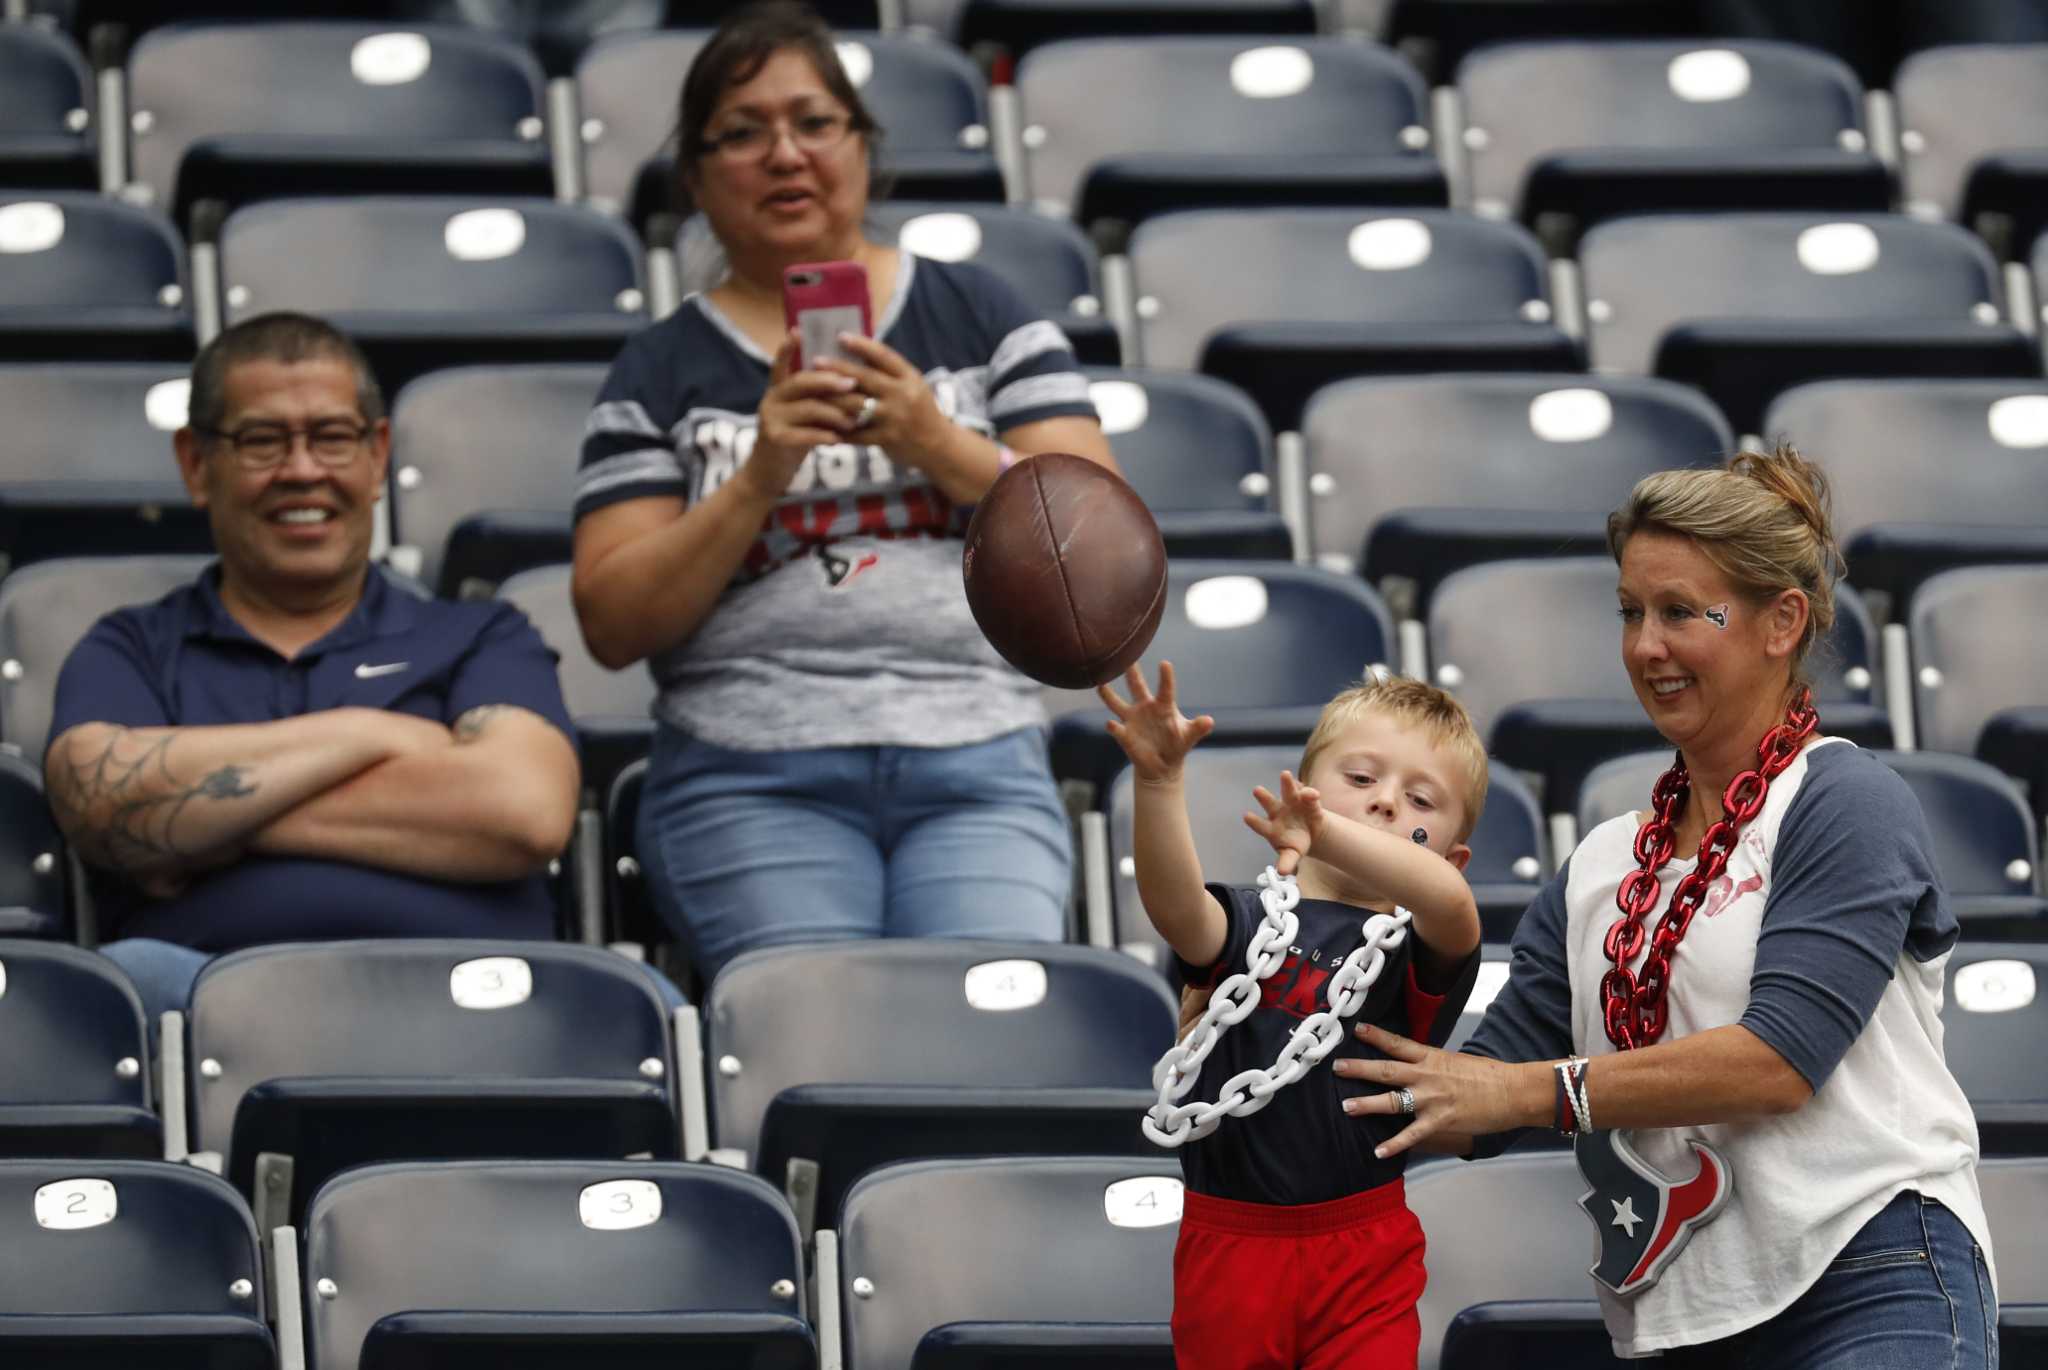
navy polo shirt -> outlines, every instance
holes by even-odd
[[[221,604],[217,561],[196,580],[153,603],[122,608],[101,618],[70,654],[58,680],[49,738],[82,723],[103,722],[135,727],[253,724],[349,705],[394,710],[448,724],[478,705],[503,704],[529,709],[574,736],[557,677],[555,656],[520,610],[506,602],[421,600],[371,571],[361,600],[344,622],[289,661],[248,633]],[[254,855],[198,878],[174,899],[152,899],[113,873],[91,872],[102,938],[152,937],[215,952],[280,941],[399,936],[545,938],[554,936],[553,902],[541,877],[489,884],[440,882],[347,862]]]

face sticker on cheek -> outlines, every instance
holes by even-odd
[[[1427,845],[1428,835],[1425,829],[1418,826],[1413,831],[1411,835],[1411,840],[1418,845]]]
[[[1729,625],[1729,604],[1722,603],[1708,606],[1703,611],[1704,618],[1719,630],[1725,631]]]

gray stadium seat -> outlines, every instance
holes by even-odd
[[[1950,955],[1942,1011],[1944,1059],[1970,1102],[1977,1121],[1983,1154],[2048,1157],[2048,1084],[2039,1068],[2042,1041],[2048,1036],[2048,949],[2038,942],[1991,946],[1966,937]],[[2002,1267],[2006,1252],[1996,1252]]]
[[[791,1215],[771,1189],[756,1178],[709,1166],[671,1162],[571,1160],[387,1164],[356,1169],[324,1185],[306,1217],[303,1280],[309,1370],[530,1370],[579,1364],[633,1370],[682,1365],[711,1370],[809,1370],[817,1364],[814,1338],[802,1315],[803,1257]]]
[[[49,937],[62,935],[67,928],[66,861],[62,837],[44,797],[41,768],[22,757],[0,749],[0,937]]]
[[[1986,43],[1946,46],[1914,53],[1902,63],[1892,81],[1903,157],[1903,195],[1908,212],[1945,218],[1985,231],[2019,257],[2048,223],[2048,219],[2048,44]]]
[[[1825,467],[1832,477],[1834,520],[1852,579],[1859,587],[1885,592],[1896,610],[1902,610],[1921,581],[1943,570],[1970,563],[2048,560],[2048,533],[2041,516],[2048,504],[2048,382],[2037,380],[1835,381],[1802,386],[1779,397],[1763,420],[1766,439],[1788,438]]]
[[[211,532],[204,513],[193,507],[177,467],[171,436],[185,422],[188,367],[146,363],[47,363],[0,366],[0,411],[9,417],[0,437],[0,543],[11,567],[57,556],[211,551]]]
[[[11,746],[38,768],[42,765],[58,676],[71,650],[101,616],[120,607],[150,602],[192,580],[208,559],[194,555],[51,559],[17,571],[0,581],[0,744]]]
[[[1969,938],[2004,937],[2048,941],[2048,900],[2038,896],[2039,848],[2026,805],[2010,779],[1982,761],[1935,751],[1887,752],[1876,753],[1908,782],[1927,818],[1935,846],[1936,863],[1944,879],[1952,907]]]
[[[1170,1333],[1173,1254],[1183,1199],[1177,1160],[1156,1151],[1147,1157],[937,1160],[890,1166],[863,1179],[848,1196],[836,1242],[820,1241],[838,1252],[839,1281],[820,1288],[820,1323],[827,1346],[842,1345],[846,1370],[950,1370],[1050,1364],[1164,1370],[1174,1364]]]
[[[2012,1367],[2041,1364],[2048,1353],[2048,1158],[2038,1156],[2023,1158],[1990,1158],[1979,1163],[1978,1176],[2000,1277],[2001,1365]]]
[[[15,188],[37,187],[96,188],[98,175],[93,119],[97,101],[94,78],[83,56],[67,35],[26,24],[0,25],[0,186]]]
[[[185,23],[150,30],[135,45],[128,64],[131,177],[149,201],[187,224],[193,203],[204,198],[236,203],[285,195],[375,193],[548,195],[554,188],[543,124],[544,94],[542,69],[527,49],[503,37],[464,26],[329,22]]]
[[[1921,747],[1967,755],[1978,753],[1988,720],[2001,710],[2024,705],[2048,705],[2048,630],[2044,630],[2044,606],[2048,606],[2048,566],[1987,566],[1950,570],[1928,580],[1913,598],[1908,617],[1914,672],[1913,696],[1918,739]]]
[[[163,1128],[152,1107],[149,1039],[142,1006],[133,985],[116,965],[95,953],[59,943],[0,939],[0,1037],[8,1046],[0,1055],[0,1157],[157,1158],[164,1154]]]
[[[0,359],[37,361],[131,359],[183,361],[193,354],[195,343],[184,275],[184,247],[163,215],[84,191],[0,191]]]
[[[1029,201],[1087,224],[1106,219],[1127,223],[1175,209],[1228,206],[1445,204],[1444,176],[1429,148],[1427,90],[1416,72],[1392,52],[1358,40],[1183,36],[1061,41],[1035,49],[1018,65],[1016,85],[1024,126],[1024,171]]]
[[[1890,173],[1867,147],[1861,83],[1844,63],[1824,53],[1784,43],[1639,40],[1509,44],[1476,52],[1457,70],[1475,209],[1540,225],[1552,215],[1570,227],[1554,239],[1568,244],[1580,227],[1621,214],[1708,209],[1817,209],[1882,211],[1890,207]]]
[[[1600,824],[1623,814],[1648,812],[1652,788],[1656,780],[1673,762],[1674,750],[1667,746],[1612,757],[1591,768],[1581,786],[1577,808],[1577,830],[1581,839]]]
[[[1982,243],[1957,227],[1880,214],[1761,213],[1701,215],[1648,215],[1605,223],[1586,233],[1580,251],[1587,305],[1589,355],[1597,371],[1667,376],[1702,387],[1740,431],[1754,431],[1774,395],[1804,381],[1843,377],[2038,375],[2040,364],[2029,342],[2004,320],[1998,267]]]
[[[265,1319],[265,1272],[248,1210],[223,1180],[192,1168],[153,1161],[0,1160],[0,1362],[23,1367],[57,1366],[75,1370],[269,1370],[277,1356]]]
[[[1484,370],[1565,370],[1577,367],[1573,342],[1551,324],[1543,253],[1526,229],[1439,210],[1380,215],[1326,208],[1184,212],[1147,220],[1130,240],[1143,365],[1173,369],[1198,369],[1235,382],[1253,396],[1277,430],[1293,428],[1307,398],[1328,381],[1370,373]]]
[[[1605,514],[1623,502],[1638,479],[1658,470],[1716,462],[1733,449],[1735,437],[1711,403],[1692,389],[1649,378],[1580,378],[1538,374],[1377,377],[1341,382],[1318,392],[1305,413],[1311,547],[1318,564],[1360,572],[1377,587],[1396,576],[1415,585],[1418,613],[1443,577],[1473,562],[1513,557],[1605,552]]]

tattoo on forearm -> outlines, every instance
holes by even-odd
[[[194,803],[245,798],[258,792],[247,767],[229,764],[187,782],[172,765],[171,752],[177,732],[139,743],[128,728],[111,728],[102,741],[72,738],[53,759],[49,800],[62,826],[89,860],[117,870],[130,871],[163,865],[166,858],[186,861],[204,854],[179,833],[179,820]]]
[[[465,743],[475,740],[493,718],[510,710],[511,706],[496,704],[479,705],[466,711],[457,718],[452,730],[457,743]]]

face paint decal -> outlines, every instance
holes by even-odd
[[[1426,845],[1428,838],[1428,834],[1424,828],[1418,826],[1413,831],[1411,835],[1411,840],[1419,845]]]
[[[1708,606],[1703,611],[1703,616],[1719,630],[1725,631],[1729,625],[1729,611],[1730,607],[1727,602]]]

